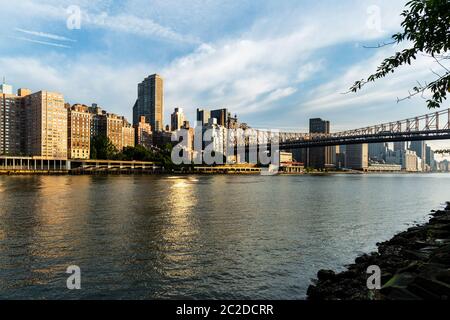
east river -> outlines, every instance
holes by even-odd
[[[92,176],[0,176],[0,299],[80,299],[294,299],[304,299],[311,280],[321,268],[341,270],[360,253],[374,251],[376,243],[385,240],[415,224],[425,222],[429,211],[450,199],[450,174],[371,174],[367,175],[292,176]],[[68,290],[66,268],[72,265],[80,266],[81,274],[81,290]]]

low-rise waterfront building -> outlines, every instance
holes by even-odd
[[[399,172],[402,170],[402,166],[399,164],[395,164],[377,163],[379,164],[373,163],[368,166],[367,171],[372,172]]]

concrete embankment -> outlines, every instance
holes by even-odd
[[[331,270],[320,270],[317,275],[318,279],[309,287],[307,292],[309,300],[414,300],[431,299],[435,300],[450,299],[450,203],[447,201],[446,209],[432,212],[430,221],[423,225],[410,228],[406,231],[394,236],[391,240],[377,244],[379,251],[357,257],[354,264],[349,265],[346,271],[337,274]],[[367,273],[369,266],[378,266],[381,271],[381,290],[368,289],[367,280],[372,275]]]

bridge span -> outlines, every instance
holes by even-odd
[[[306,148],[330,146],[372,143],[410,141],[435,140],[441,140],[450,139],[450,108],[436,112],[416,117],[393,122],[385,123],[362,128],[326,134],[322,133],[311,133],[281,132],[277,133],[258,130],[258,134],[263,136],[263,141],[274,142],[278,142],[279,148],[283,150],[290,149]]]

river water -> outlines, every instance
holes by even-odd
[[[386,240],[409,226],[426,221],[429,211],[450,199],[450,174],[391,174],[375,175],[288,176],[0,176],[0,298],[93,299],[183,299],[304,299],[309,282],[320,268],[341,270],[359,254],[373,250],[377,242]],[[66,286],[66,268],[75,264],[81,268],[81,290],[68,290]]]

